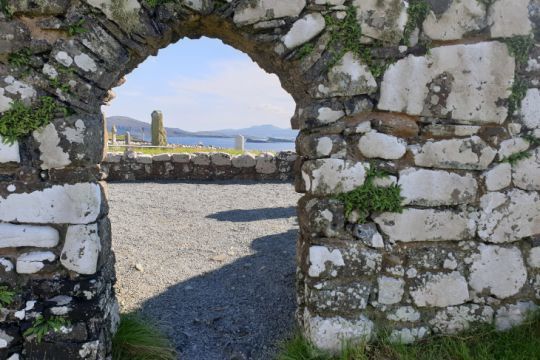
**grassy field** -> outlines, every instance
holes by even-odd
[[[149,155],[155,155],[169,153],[210,153],[221,152],[226,153],[232,155],[241,155],[245,153],[249,153],[254,155],[258,155],[262,153],[261,151],[252,150],[244,152],[232,149],[215,149],[196,147],[168,147],[158,148],[136,147],[130,147],[133,151]],[[126,147],[109,146],[108,149],[109,152],[124,152],[126,149]]]
[[[522,325],[505,332],[497,332],[493,327],[483,326],[454,336],[434,336],[418,342],[412,345],[400,345],[382,341],[374,344],[351,346],[345,347],[341,354],[334,356],[318,350],[300,336],[296,337],[283,345],[283,350],[277,359],[282,360],[540,360],[540,316],[536,316]]]

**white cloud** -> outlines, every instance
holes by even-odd
[[[282,127],[290,127],[290,119],[294,112],[295,105],[292,97],[283,90],[276,75],[266,73],[250,60],[213,61],[205,73],[199,74],[176,76],[169,80],[162,79],[164,85],[153,94],[151,90],[147,90],[144,96],[136,97],[142,89],[127,89],[124,94],[121,87],[115,90],[118,94],[110,109],[104,108],[107,115],[124,115],[147,121],[152,110],[160,109],[164,112],[166,125],[191,130],[246,127],[259,124],[272,124]]]

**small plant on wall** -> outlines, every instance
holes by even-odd
[[[388,177],[387,173],[379,169],[372,163],[367,170],[366,178],[363,185],[349,192],[338,195],[337,198],[345,204],[345,214],[347,217],[355,211],[359,214],[359,223],[364,223],[372,213],[391,212],[401,213],[403,211],[401,191],[401,187],[395,183],[388,186],[377,186],[374,180],[378,179]]]
[[[0,308],[4,307],[2,306],[7,306],[11,304],[16,294],[14,291],[10,290],[8,286],[0,286]]]
[[[69,326],[69,322],[65,317],[55,316],[46,318],[42,315],[38,315],[35,319],[31,327],[26,330],[23,334],[26,337],[35,336],[38,343],[42,342],[44,336],[51,332],[58,332],[64,326]]]

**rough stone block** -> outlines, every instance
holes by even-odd
[[[402,190],[401,194],[404,198],[404,204],[420,205],[425,206],[436,206],[466,204],[476,201],[478,186],[474,177],[469,174],[462,176],[444,171],[439,171],[409,168],[400,172],[399,180],[398,184],[400,185]]]
[[[497,165],[488,171],[483,174],[487,190],[490,191],[497,191],[507,187],[511,184],[512,180],[512,166],[508,163],[503,163]]]
[[[302,177],[307,191],[313,194],[320,195],[337,194],[352,191],[357,187],[363,185],[365,180],[366,170],[364,164],[347,160],[335,159],[319,159],[321,160],[307,161],[302,165]]]
[[[13,144],[4,143],[4,139],[0,135],[0,163],[7,163],[12,162],[19,163],[20,161],[19,144],[16,140]]]
[[[292,49],[297,47],[309,41],[319,34],[324,30],[325,26],[325,20],[323,16],[319,13],[311,13],[296,21],[293,25],[289,31],[283,38],[284,43],[287,48]]]
[[[528,8],[530,1],[528,0],[497,0],[489,7],[488,22],[491,26],[490,31],[492,37],[510,37],[524,35],[529,35],[532,31],[531,21],[529,19],[529,12]]]
[[[410,56],[397,62],[389,67],[384,76],[378,108],[415,115],[434,116],[443,118],[449,116],[455,121],[467,124],[485,124],[494,122],[500,124],[505,121],[509,109],[499,100],[508,98],[514,80],[515,60],[510,55],[505,44],[498,42],[483,42],[475,44],[442,46],[431,49],[430,56],[420,57]]]
[[[337,353],[342,349],[343,341],[356,342],[364,342],[370,340],[374,326],[373,322],[366,317],[362,315],[353,320],[340,317],[339,316],[327,318],[312,315],[306,310],[304,317],[304,324],[307,337],[314,345],[321,349]]]
[[[540,233],[540,196],[537,192],[527,192],[515,189],[506,194],[494,192],[484,195],[481,199],[481,209],[480,218],[478,224],[478,234],[481,239],[488,242],[497,243],[513,242],[529,236],[536,235]]]
[[[232,163],[233,167],[240,168],[248,168],[255,167],[256,165],[256,160],[254,156],[250,154],[247,154],[238,156],[232,158]]]
[[[347,277],[364,276],[374,274],[380,271],[382,263],[382,255],[377,251],[366,249],[354,243],[348,243],[348,245],[339,247],[335,246],[311,246],[309,250],[309,263],[308,276],[315,278],[335,278],[339,276]]]
[[[59,224],[84,224],[94,222],[98,217],[100,213],[102,192],[100,186],[94,183],[80,183],[72,185],[56,185],[42,190],[29,193],[17,193],[11,194],[4,198],[0,197],[0,221],[9,222],[22,222],[40,224],[52,223]]]
[[[526,159],[520,160],[517,164],[513,165],[512,174],[513,181],[515,186],[524,190],[540,191],[540,148],[538,148],[532,152],[532,156]]]
[[[372,288],[372,284],[368,282],[357,282],[342,284],[325,281],[327,282],[318,283],[307,289],[308,304],[315,308],[336,313],[341,313],[348,314],[352,311],[364,310],[367,306]]]
[[[274,156],[271,154],[263,154],[265,155],[260,155],[256,157],[256,164],[255,168],[257,173],[264,174],[272,174],[276,172],[277,170],[276,160]]]
[[[408,20],[407,9],[408,5],[406,1],[401,0],[393,1],[363,0],[354,0],[352,4],[357,8],[357,18],[362,30],[363,40],[368,41],[375,39],[380,40],[385,43],[398,44],[403,36],[403,31]]]
[[[390,160],[395,160],[399,159],[405,155],[407,148],[407,143],[403,140],[393,136],[371,131],[361,137],[359,141],[358,147],[363,155],[368,158],[378,158]]]
[[[185,154],[179,153],[181,154],[173,154],[172,157],[172,161],[175,163],[181,163],[186,164],[190,162],[191,158],[191,154]]]
[[[171,161],[172,157],[172,154],[158,154],[160,155],[155,155],[152,157],[152,161],[155,162],[166,162]]]
[[[36,273],[43,269],[46,263],[51,263],[56,260],[56,256],[54,253],[46,251],[48,252],[33,252],[25,253],[21,255],[17,258],[16,269],[17,273],[22,274],[31,274]]]
[[[421,281],[415,289],[410,291],[411,296],[418,307],[444,307],[462,304],[469,300],[469,293],[467,281],[463,275],[456,271],[448,274],[444,273],[434,274],[428,273],[421,277]]]
[[[378,278],[378,303],[388,305],[399,303],[402,299],[404,292],[404,287],[405,283],[403,279],[399,279],[391,277],[383,276]]]
[[[298,17],[306,5],[306,0],[292,0],[285,2],[278,0],[256,0],[254,3],[247,2],[241,3],[236,10],[233,18],[235,23],[243,25],[252,24],[260,21],[280,18],[285,17]]]
[[[526,95],[522,101],[520,110],[523,123],[527,128],[532,129],[540,129],[540,90],[535,88],[531,89],[528,89]]]
[[[23,225],[19,225],[0,223],[0,248],[19,247],[41,247],[48,248],[55,247],[59,241],[59,234],[57,230],[51,227],[43,226]]]
[[[537,311],[538,307],[535,303],[531,302],[522,301],[514,304],[510,304],[503,306],[497,310],[495,317],[495,325],[498,330],[501,331],[509,330],[512,327],[517,326],[521,324],[533,313]]]
[[[430,38],[434,40],[441,40],[445,41],[452,40],[457,40],[462,38],[469,33],[473,32],[477,32],[487,27],[486,16],[486,7],[481,3],[477,1],[469,1],[451,0],[451,1],[440,2],[441,7],[434,6],[423,23],[424,33]],[[439,2],[434,2],[435,4],[439,4]]]
[[[375,217],[374,220],[379,226],[383,233],[388,236],[392,242],[440,241],[450,241],[465,240],[473,236],[476,229],[475,223],[468,217],[466,213],[456,213],[452,211],[444,210],[439,211],[431,209],[414,209],[410,208],[404,210],[403,213],[384,213]]]
[[[211,156],[211,163],[215,165],[216,166],[231,166],[232,162],[231,157],[229,154],[225,153],[213,153]]]
[[[476,135],[470,138],[461,139],[443,140],[434,142],[430,141],[420,147],[416,146],[410,147],[413,153],[416,166],[455,169],[484,170],[490,165],[496,156],[497,152]]]
[[[453,306],[436,313],[434,318],[429,322],[435,332],[439,333],[452,334],[468,330],[472,324],[476,324],[480,323],[489,324],[493,321],[494,311],[490,306],[482,306],[473,304],[471,305]]]
[[[470,267],[469,284],[477,293],[486,293],[502,299],[512,296],[518,293],[526,282],[527,278],[527,272],[525,267],[522,253],[517,247],[505,248],[498,246],[481,244],[478,249],[479,253],[472,257],[473,262]]]
[[[62,265],[70,270],[81,274],[90,275],[96,273],[98,259],[101,248],[100,238],[98,232],[98,228],[97,224],[92,224],[88,225],[77,225],[68,227],[64,245],[60,258]]]

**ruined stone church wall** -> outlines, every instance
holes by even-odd
[[[540,2],[536,0],[346,0],[139,0],[7,0],[0,3],[0,133],[4,141],[0,147],[0,289],[10,300],[0,303],[0,358],[41,359],[46,352],[72,359],[104,359],[110,352],[110,340],[119,319],[114,292],[114,259],[102,162],[104,155],[104,126],[100,106],[111,98],[109,90],[150,55],[184,37],[215,36],[251,56],[264,70],[275,73],[298,104],[291,125],[301,130],[297,143],[296,190],[305,194],[298,205],[300,230],[297,261],[298,321],[306,336],[319,347],[336,350],[342,340],[372,337],[381,329],[388,329],[396,341],[410,342],[435,332],[452,333],[476,323],[495,323],[500,330],[518,323],[529,310],[536,307],[540,297],[540,46]],[[64,323],[62,331],[49,333],[41,340],[31,333],[40,318]]]

